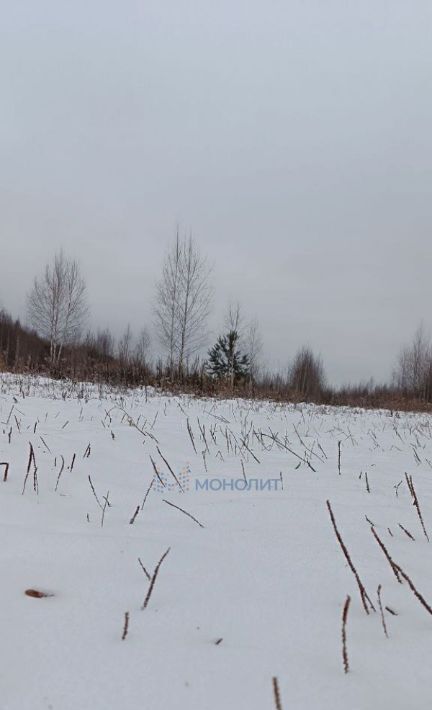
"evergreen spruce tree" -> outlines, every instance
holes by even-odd
[[[237,382],[247,376],[249,372],[249,359],[247,355],[241,353],[238,343],[239,339],[239,333],[235,330],[230,330],[227,334],[219,337],[215,345],[210,349],[207,367],[209,374],[219,380],[228,380],[232,386]]]

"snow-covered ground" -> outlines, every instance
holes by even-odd
[[[153,391],[111,392],[88,385],[81,386],[3,375],[0,379],[0,461],[10,466],[0,466],[1,593],[0,616],[0,709],[5,710],[167,710],[275,709],[272,678],[278,678],[283,710],[429,709],[431,705],[432,617],[405,580],[400,584],[372,533],[371,522],[387,550],[426,601],[432,604],[432,544],[427,541],[404,474],[411,474],[426,531],[432,535],[432,430],[430,416],[243,401],[219,401],[163,396]],[[330,500],[338,528],[376,613],[365,614],[355,578],[344,558],[325,501]],[[350,673],[344,674],[341,637],[342,609],[348,593],[352,600],[346,628]],[[137,558],[151,577],[167,548],[146,608],[141,609],[151,584]],[[385,635],[376,594],[379,584],[388,639]],[[30,588],[53,595],[38,599],[24,594]],[[126,611],[129,615],[128,633],[122,641]]]

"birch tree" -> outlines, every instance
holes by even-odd
[[[167,254],[163,264],[161,277],[157,285],[155,312],[156,326],[160,342],[167,354],[168,361],[171,377],[173,376],[174,367],[179,334],[178,329],[178,302],[180,290],[181,248],[178,230],[177,229],[176,239],[174,244]]]
[[[88,312],[86,293],[86,285],[81,273],[78,262],[68,259],[61,250],[55,255],[52,263],[46,265],[43,275],[35,278],[32,288],[28,296],[27,308],[29,320],[39,335],[47,339],[50,345],[50,359],[51,365],[57,366],[60,361],[64,346],[75,343],[79,337]]]
[[[200,253],[191,236],[187,241],[185,240],[182,245],[180,265],[180,289],[178,303],[179,346],[178,359],[178,365],[179,375],[183,372],[185,366],[189,360],[205,343],[207,336],[207,320],[210,310],[212,292],[210,284],[210,269],[205,258]]]
[[[171,376],[177,371],[179,375],[183,373],[191,357],[204,345],[207,335],[206,326],[211,304],[212,292],[210,282],[210,269],[205,258],[201,255],[197,246],[192,238],[180,238],[178,232],[175,241],[166,257],[163,265],[161,278],[157,285],[155,312],[157,329],[160,341],[166,352]]]

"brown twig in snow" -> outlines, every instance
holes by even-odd
[[[29,473],[26,473],[24,480],[22,492],[22,495],[24,495],[28,478],[29,477]]]
[[[30,449],[29,454],[27,469],[27,474],[31,473],[30,472],[31,466],[33,462],[34,469],[35,467],[36,469],[36,464],[34,451],[33,446],[31,442],[29,442]]]
[[[368,604],[374,612],[375,608],[369,597],[363,584],[354,566],[348,551],[343,541],[337,526],[335,518],[329,500],[327,500],[327,506],[333,527],[335,533],[344,555],[355,578],[358,586],[363,607],[366,613],[369,614]]]
[[[91,489],[98,505],[101,509],[102,510],[103,510],[103,506],[100,501],[98,497],[95,489],[90,475],[88,475],[88,479],[90,484]]]
[[[149,456],[151,460],[154,471],[156,475],[156,476],[163,487],[166,487],[166,485],[162,478],[161,477],[158,471],[155,463],[151,455],[149,453]]]
[[[396,565],[399,573],[408,584],[408,585],[420,603],[428,612],[428,613],[432,615],[432,609],[430,605],[426,601],[422,595],[418,591],[414,585],[412,581],[408,576],[401,568],[399,565]]]
[[[282,710],[282,707],[278,681],[277,677],[273,677],[272,682],[273,686],[273,690],[275,705],[276,710]]]
[[[104,523],[104,520],[107,507],[110,507],[111,505],[109,501],[109,490],[106,495],[105,497],[104,495],[104,505],[102,509],[101,523],[101,527],[103,527]]]
[[[409,538],[413,541],[415,541],[415,539],[411,533],[402,525],[399,522],[398,525]]]
[[[405,473],[405,477],[408,487],[413,499],[413,504],[417,511],[418,517],[419,517],[424,534],[429,543],[429,538],[428,534],[427,534],[419,504],[419,503],[414,486],[413,482],[412,477]]]
[[[402,579],[406,581],[411,590],[418,600],[423,607],[432,615],[432,608],[417,589],[412,581],[408,575],[404,572],[400,566],[392,560],[388,552],[382,542],[379,538],[374,528],[370,528],[372,532],[387,558],[398,581],[402,584]]]
[[[241,462],[242,472],[243,478],[246,484],[247,484],[247,480],[245,470],[244,464],[242,459],[241,458]]]
[[[184,490],[179,481],[173,470],[167,460],[162,454],[159,448],[160,447],[156,447],[159,454],[168,468],[175,481],[179,487],[182,492],[184,492]]]
[[[42,436],[39,437],[45,447],[50,454],[52,453],[50,449]]]
[[[371,531],[381,549],[386,557],[395,576],[398,582],[402,584],[402,581],[399,574],[398,567],[391,557],[389,553],[384,544],[376,532],[375,528],[371,526]]]
[[[146,597],[142,606],[142,610],[146,609],[150,600],[154,587],[160,568],[163,562],[172,548],[168,548],[166,552],[162,556],[157,565],[153,574]]]
[[[349,609],[351,600],[350,596],[348,595],[345,601],[343,609],[342,618],[342,651],[344,670],[345,674],[349,672],[349,663],[347,649],[347,642],[346,629],[348,614]]]
[[[64,469],[65,463],[65,461],[63,455],[61,455],[62,462],[59,474],[58,473],[57,483],[56,481],[55,491],[57,491],[60,480],[60,478]]]
[[[142,562],[140,558],[138,558],[138,561],[144,573],[149,581],[151,580],[151,576],[146,569]]]
[[[147,490],[142,503],[141,506],[141,511],[143,510],[145,503],[152,487],[154,483],[154,478],[153,478]]]
[[[381,592],[382,586],[381,583],[378,587],[377,592],[378,603],[380,611],[382,624],[385,635],[388,639],[388,633],[383,609],[381,599]]]
[[[193,435],[190,424],[189,419],[187,419],[187,427],[190,439],[195,452],[197,455],[197,452],[195,444]]]
[[[9,469],[9,463],[5,462],[1,462],[0,465],[5,467],[3,479],[3,482],[7,482]]]
[[[400,486],[403,482],[404,481],[400,481],[398,484],[393,486],[395,490],[395,494],[397,498],[398,496],[398,490]]]
[[[140,505],[138,505],[131,519],[130,518],[129,524],[133,525],[140,511]]]
[[[123,642],[126,638],[128,633],[129,625],[129,612],[125,612],[124,618],[124,622],[122,638]]]
[[[33,485],[34,491],[37,495],[39,492],[38,481],[37,470],[38,470],[36,466],[35,467],[33,473]]]
[[[193,520],[202,528],[206,527],[201,523],[192,515],[183,509],[179,507],[165,499],[163,499],[163,502],[177,509]]]
[[[365,476],[366,488],[367,492],[370,493],[370,488],[369,483],[368,476],[367,472],[365,472]]]

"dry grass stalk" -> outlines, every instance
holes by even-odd
[[[163,502],[175,508],[183,513],[194,521],[202,528],[206,527],[201,523],[192,515],[183,509],[179,507],[165,499],[163,499]]]
[[[33,473],[33,485],[34,491],[37,495],[39,492],[38,482],[37,469],[38,471],[37,467],[35,467]]]
[[[348,551],[344,543],[337,527],[335,518],[329,500],[327,500],[327,506],[333,527],[335,533],[344,555],[355,578],[358,586],[363,607],[366,613],[369,614],[369,610],[368,605],[375,612],[375,608],[369,597],[363,584],[354,566]]]
[[[46,442],[42,436],[39,437],[45,447],[50,454],[52,453],[49,447]]]
[[[28,478],[29,477],[29,473],[26,473],[24,480],[22,492],[22,495],[24,495]]]
[[[149,581],[151,580],[151,576],[146,569],[142,562],[140,558],[138,558],[138,561],[144,573]]]
[[[367,492],[370,493],[370,488],[369,483],[368,476],[367,472],[365,472],[365,476],[366,488]]]
[[[62,462],[61,466],[56,483],[55,490],[56,491],[57,491],[61,476],[64,469],[65,463],[65,461],[63,455],[61,455]]]
[[[342,618],[342,651],[344,670],[345,674],[349,672],[349,663],[347,649],[347,641],[346,630],[348,614],[349,609],[351,601],[349,594],[345,601],[343,609]]]
[[[102,511],[103,507],[98,497],[95,489],[90,475],[88,475],[88,479],[90,484],[91,489],[98,505],[101,509]]]
[[[389,553],[384,544],[376,532],[375,528],[371,526],[371,531],[381,549],[386,557],[395,576],[398,582],[402,584],[402,580],[399,573],[398,567],[391,557]]]
[[[34,451],[33,446],[31,442],[29,442],[30,449],[29,454],[29,456],[27,468],[27,474],[29,474],[31,469],[32,464],[32,462],[35,469],[36,467],[36,463]]]
[[[166,552],[163,554],[156,567],[150,582],[149,588],[146,597],[142,606],[142,610],[146,609],[150,600],[159,571],[162,564],[165,559],[170,551],[171,548],[168,548]]]
[[[104,499],[104,504],[102,509],[101,522],[101,526],[103,529],[106,510],[106,509],[111,506],[110,502],[109,501],[109,490],[106,495],[103,499]]]
[[[388,633],[383,609],[382,605],[381,596],[381,591],[382,587],[381,583],[378,587],[377,591],[378,603],[380,611],[382,624],[385,635],[388,639]]]
[[[138,505],[132,517],[129,522],[129,524],[133,525],[139,513],[141,508],[140,509],[140,505]]]
[[[124,618],[124,622],[122,638],[123,642],[126,638],[128,633],[129,627],[129,612],[125,612]]]
[[[243,478],[246,484],[247,484],[247,480],[245,470],[244,464],[242,458],[241,461],[241,465]]]
[[[166,485],[159,473],[155,463],[151,455],[149,454],[155,474],[159,481],[163,487],[166,487]]]
[[[179,481],[173,470],[167,460],[162,454],[158,446],[157,448],[156,446],[158,453],[166,465],[175,481],[179,487],[182,492],[184,492],[184,490]]]
[[[415,541],[415,539],[411,533],[402,525],[399,522],[398,525],[407,536],[413,541]]]
[[[413,593],[423,607],[432,615],[432,608],[417,589],[414,584],[410,578],[402,569],[398,564],[393,561],[385,547],[374,529],[375,528],[371,528],[372,533],[386,556],[393,571],[398,581],[398,582],[402,583],[402,580],[405,580]]]
[[[428,613],[432,615],[432,609],[431,607],[417,589],[412,581],[408,576],[401,568],[399,565],[396,565],[399,573],[402,577],[408,584],[413,593],[420,603],[428,612]]]
[[[413,499],[413,503],[417,511],[418,517],[419,517],[424,534],[429,543],[429,537],[426,530],[424,523],[423,518],[414,486],[413,482],[412,477],[405,473],[405,477],[407,484],[409,490],[411,494]]]
[[[190,424],[189,419],[187,419],[187,427],[190,439],[195,452],[197,455],[197,452],[195,444],[193,435]]]
[[[142,503],[141,506],[141,511],[142,511],[146,502],[148,496],[151,490],[154,483],[154,478],[153,478],[147,490]]]
[[[398,496],[398,490],[400,486],[403,482],[404,481],[400,481],[398,484],[393,486],[395,490],[395,494],[397,498]]]
[[[272,682],[273,686],[273,690],[275,705],[276,710],[282,710],[281,698],[280,693],[278,681],[277,677],[273,677]]]
[[[0,465],[5,467],[3,479],[3,482],[7,482],[9,469],[9,463],[5,462],[1,462]]]

